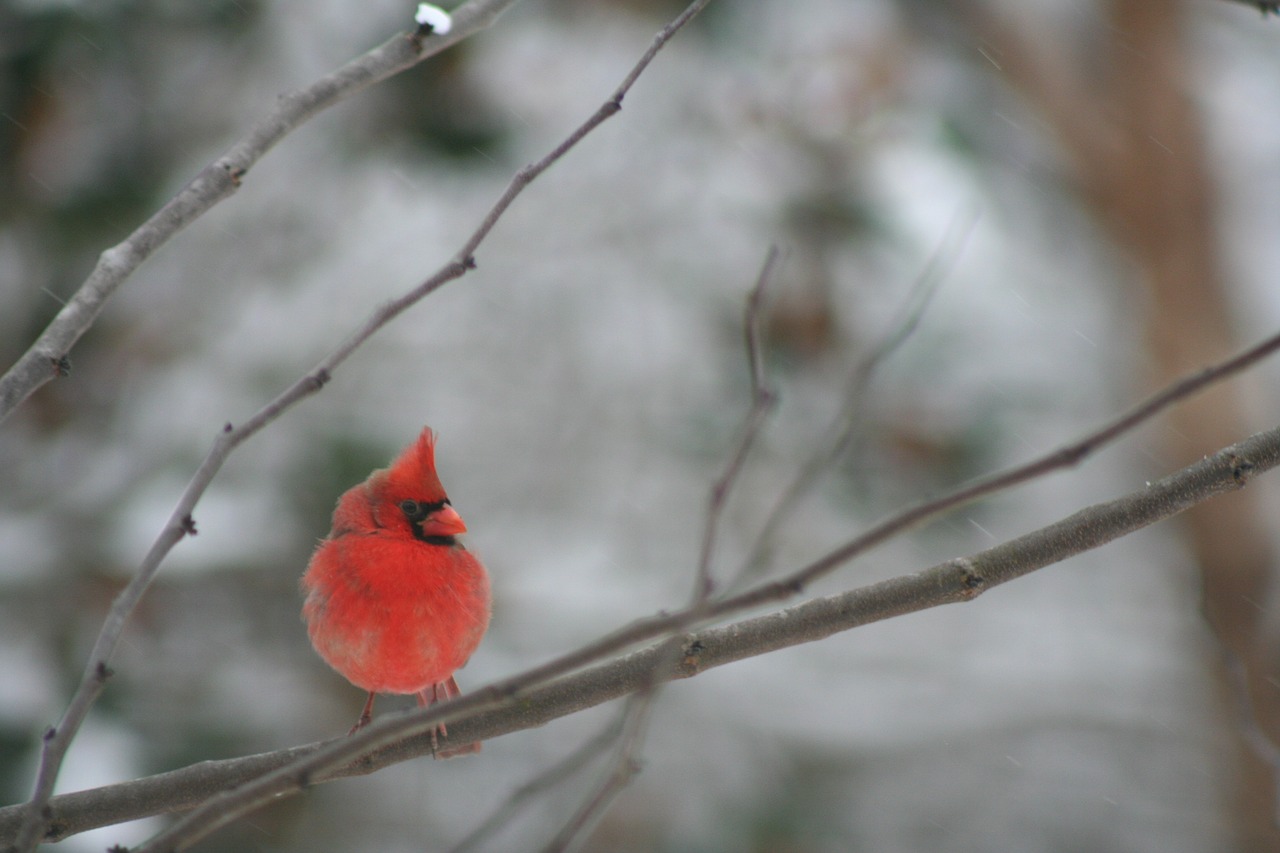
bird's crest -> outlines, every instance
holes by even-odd
[[[416,441],[406,448],[383,473],[382,494],[393,502],[403,499],[412,499],[422,502],[432,502],[444,500],[447,496],[436,472],[434,455],[435,433],[428,427],[423,429]]]

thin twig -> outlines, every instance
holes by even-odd
[[[633,780],[640,770],[638,757],[648,730],[647,723],[661,686],[663,673],[670,670],[680,655],[684,645],[678,636],[682,631],[701,620],[715,586],[712,566],[719,522],[746,460],[768,415],[775,407],[777,396],[766,383],[761,334],[765,291],[774,278],[780,254],[777,246],[771,246],[746,302],[743,324],[746,360],[750,379],[751,405],[744,422],[741,435],[723,471],[709,490],[706,517],[694,584],[686,611],[687,619],[671,628],[665,642],[667,650],[655,663],[651,679],[632,695],[625,713],[625,728],[619,742],[614,761],[601,782],[544,850],[548,853],[569,849],[594,825],[625,787]]]
[[[250,757],[200,763],[153,777],[55,797],[50,807],[59,838],[89,829],[189,807],[208,792],[242,782],[233,795],[267,794],[260,802],[328,780],[367,773],[431,753],[430,732],[445,718],[458,742],[475,742],[546,725],[553,720],[619,698],[652,683],[656,664],[668,655],[663,642],[533,686],[525,672],[433,708],[384,715],[356,736]],[[867,624],[946,604],[970,602],[988,589],[1091,550],[1184,511],[1211,497],[1243,488],[1253,476],[1280,466],[1280,427],[1250,437],[1120,498],[1087,507],[1064,519],[974,555],[734,623],[693,633],[685,639],[680,658],[659,680],[692,677],[719,666],[817,640]],[[23,815],[20,805],[0,809],[0,839],[15,830]]]
[[[761,598],[769,586],[801,588],[832,571],[845,562],[910,528],[976,500],[1030,481],[1050,472],[1073,467],[1090,455],[1169,407],[1232,375],[1239,373],[1280,349],[1280,333],[1225,361],[1178,380],[1077,442],[1026,463],[978,480],[947,495],[925,502],[894,515],[804,568],[784,577],[781,581],[740,597],[745,601]]]
[[[691,607],[706,599],[713,592],[712,561],[719,523],[732,488],[767,416],[776,407],[777,395],[765,382],[761,338],[762,308],[765,289],[773,279],[780,254],[774,245],[769,251],[756,281],[746,301],[746,311],[743,323],[746,354],[750,378],[751,406],[742,428],[742,434],[725,469],[713,484],[708,497],[708,507],[699,557]]]
[[[478,849],[490,839],[492,835],[512,820],[528,804],[537,797],[575,775],[619,738],[623,730],[626,713],[625,709],[610,724],[589,740],[581,744],[566,757],[512,792],[506,801],[477,828],[452,849],[451,853],[467,853]]]
[[[626,705],[623,718],[624,728],[612,766],[601,783],[597,785],[592,796],[587,799],[558,833],[542,849],[542,853],[563,853],[575,846],[598,821],[616,798],[630,783],[641,769],[637,754],[643,742],[653,702],[653,683],[646,688],[631,695]],[[655,666],[653,672],[656,677],[661,673],[661,667]],[[660,660],[668,656],[660,656]]]
[[[177,195],[120,243],[102,252],[93,271],[19,360],[0,379],[0,423],[35,391],[49,381],[69,373],[69,352],[82,335],[90,328],[115,290],[160,247],[222,200],[234,194],[251,168],[284,137],[329,107],[440,52],[487,27],[518,0],[469,0],[452,13],[453,25],[448,34],[425,37],[403,32],[303,89],[279,96],[272,110],[219,158],[203,168]]]
[[[879,342],[854,367],[847,382],[844,400],[814,451],[793,480],[781,494],[765,519],[731,588],[739,588],[748,581],[756,579],[767,569],[770,545],[780,526],[798,507],[803,497],[811,491],[819,478],[830,470],[831,463],[847,449],[865,418],[864,411],[869,385],[881,365],[913,334],[932,300],[962,249],[976,220],[977,212],[971,210],[962,218],[958,215],[914,282],[895,319]]]
[[[427,734],[442,722],[452,725],[469,714],[495,709],[537,686],[645,641],[688,627],[693,616],[688,609],[640,619],[562,656],[454,700],[399,717],[384,717],[352,736],[326,746],[292,764],[213,797],[171,828],[138,849],[138,853],[177,850],[285,793],[301,789],[349,763],[403,739]],[[1232,358],[1176,382],[1079,441],[1020,466],[996,474],[954,492],[895,514],[822,558],[782,578],[725,599],[708,602],[699,608],[706,622],[795,596],[813,581],[907,529],[972,502],[1056,470],[1068,468],[1170,406],[1246,368],[1280,348],[1279,333]],[[1129,514],[1095,528],[1076,531],[1064,545],[1076,553],[1106,541],[1109,531],[1131,532],[1144,514],[1152,521],[1180,512],[1204,497],[1242,486],[1255,471],[1272,468],[1280,458],[1280,434],[1267,433],[1260,444],[1254,438],[1219,453],[1231,458],[1208,460],[1184,470],[1196,477],[1213,477],[1207,491],[1181,493],[1147,490],[1148,501],[1126,507]],[[865,588],[876,619],[974,597],[989,585],[1005,581],[1032,569],[982,575],[948,564],[954,571],[917,582],[918,576]],[[1014,567],[1034,565],[1044,555],[1033,552],[1017,556]],[[1188,484],[1171,476],[1170,481],[1185,490]],[[833,616],[843,620],[846,615],[838,610]]]
[[[228,456],[239,445],[302,399],[322,389],[334,372],[354,351],[398,315],[450,281],[459,278],[475,267],[474,252],[518,195],[592,130],[620,110],[622,99],[659,50],[681,26],[710,0],[699,0],[660,34],[605,105],[541,160],[520,170],[477,228],[447,265],[406,294],[379,307],[354,333],[318,365],[239,427],[227,424],[189,484],[165,526],[128,585],[115,598],[96,642],[82,679],[58,726],[47,731],[33,793],[28,805],[28,819],[13,848],[30,852],[38,842],[44,820],[41,813],[50,796],[67,749],[111,673],[109,664],[126,621],[135,608],[170,550],[183,538],[196,532],[193,509]]]
[[[598,126],[621,110],[623,100],[640,76],[668,41],[708,4],[711,0],[697,0],[664,27],[655,37],[646,51],[613,93],[592,116],[542,159],[521,169],[480,226],[455,259],[464,262],[474,249],[485,237],[513,199],[531,182]]]

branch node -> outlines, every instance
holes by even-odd
[[[99,661],[95,668],[95,677],[100,683],[104,683],[108,680],[115,674],[105,661]]]
[[[1227,457],[1232,466],[1232,476],[1237,486],[1243,488],[1256,471],[1256,466],[1248,459],[1232,453]]]
[[[967,558],[958,558],[951,564],[960,572],[960,595],[962,600],[969,601],[974,599],[984,592],[987,584],[986,580],[979,572],[971,560]]]
[[[308,383],[312,391],[318,391],[332,379],[331,375],[327,368],[321,368],[308,378]]]
[[[225,422],[223,429],[223,434],[230,434],[234,429],[232,422]]]
[[[57,729],[51,725],[45,731],[42,736],[44,742],[48,743],[54,739],[57,735]],[[45,808],[48,808],[47,804]]]
[[[227,173],[233,185],[237,187],[241,186],[243,176],[247,173],[247,169],[241,166],[236,166],[226,163],[222,163],[221,166]]]
[[[701,640],[692,637],[685,645],[682,651],[682,658],[680,664],[680,671],[689,676],[697,675],[701,669],[700,660],[705,647]]]
[[[194,536],[198,534],[196,522],[192,514],[189,513],[184,515],[181,521],[181,528],[184,535]]]
[[[477,263],[474,255],[469,255],[462,261],[462,268],[465,270],[473,270],[477,268]]]
[[[71,362],[68,355],[64,354],[57,357],[51,357],[50,360],[55,378],[64,378],[70,375],[71,371]]]

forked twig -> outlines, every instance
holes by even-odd
[[[610,724],[590,739],[577,747],[566,757],[513,791],[505,802],[497,809],[477,828],[452,849],[450,853],[467,853],[481,849],[491,836],[514,818],[516,814],[535,798],[575,775],[599,755],[611,744],[617,741],[623,730],[626,710],[622,714],[618,714]]]
[[[641,769],[637,754],[643,742],[652,706],[654,684],[650,684],[640,691],[629,696],[623,712],[623,729],[612,765],[602,781],[561,829],[542,849],[542,853],[564,853],[580,841],[585,833],[595,825],[615,799],[630,783]],[[660,671],[655,667],[655,675]]]
[[[680,656],[683,646],[680,632],[700,621],[715,586],[712,565],[719,521],[745,462],[768,415],[776,405],[776,395],[766,384],[761,332],[765,291],[774,278],[780,255],[777,246],[771,246],[755,282],[747,297],[743,325],[746,358],[750,379],[751,405],[745,419],[740,437],[722,473],[714,482],[709,492],[706,516],[693,588],[684,621],[672,627],[648,678],[629,698],[624,714],[624,727],[612,764],[599,785],[544,849],[542,853],[558,853],[569,848],[598,821],[605,811],[640,771],[638,756],[644,742],[653,703],[668,672]]]
[[[768,565],[770,544],[781,525],[832,464],[851,444],[858,428],[865,420],[863,410],[869,386],[878,369],[914,332],[963,246],[976,220],[976,213],[971,211],[963,218],[957,216],[913,284],[896,317],[883,336],[864,357],[859,359],[849,376],[843,402],[814,451],[793,480],[781,494],[765,519],[732,586],[738,588],[764,573]]]
[[[777,405],[777,396],[765,381],[761,330],[765,289],[774,278],[780,255],[778,248],[774,245],[769,251],[754,286],[748,295],[743,323],[746,355],[750,377],[751,406],[743,425],[740,438],[725,469],[713,484],[708,497],[707,513],[700,550],[695,583],[690,606],[694,607],[709,597],[713,590],[712,561],[719,524],[730,492],[766,418]]]

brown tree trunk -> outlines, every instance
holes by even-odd
[[[1126,248],[1141,275],[1151,307],[1144,332],[1158,384],[1221,357],[1235,346],[1223,268],[1211,176],[1204,146],[1201,117],[1189,95],[1183,6],[1169,0],[1110,0],[1106,8],[1116,41],[1108,82],[1121,140],[1109,183],[1098,186],[1097,205],[1116,242]],[[1268,678],[1277,672],[1275,654],[1267,648],[1264,615],[1273,556],[1257,502],[1245,491],[1200,505],[1186,516],[1188,541],[1201,569],[1205,616],[1225,647],[1245,665],[1259,725],[1273,737],[1280,732],[1280,698]],[[1239,383],[1221,384],[1174,410],[1165,446],[1177,466],[1247,435]],[[1241,741],[1240,812],[1241,847],[1248,850],[1280,850],[1280,837],[1274,829],[1275,793],[1271,769]]]
[[[1204,144],[1203,119],[1189,93],[1185,3],[1175,0],[1103,0],[1107,29],[1097,62],[1083,63],[1068,58],[1056,40],[1030,37],[989,6],[973,12],[969,20],[998,53],[1003,70],[1044,116],[1067,152],[1085,198],[1103,226],[1132,263],[1145,311],[1143,330],[1155,387],[1222,357],[1237,347],[1222,262],[1213,181]],[[1201,570],[1205,617],[1231,656],[1245,667],[1257,726],[1275,741],[1280,734],[1280,660],[1267,629],[1266,613],[1274,554],[1254,495],[1247,490],[1202,504],[1184,516],[1187,543]],[[1183,465],[1247,435],[1251,431],[1243,414],[1241,382],[1219,385],[1172,410],[1162,448],[1171,467]],[[1250,851],[1280,851],[1280,833],[1276,831],[1274,768],[1246,745],[1244,733],[1238,731],[1240,769],[1236,805],[1239,848]],[[1230,692],[1224,668],[1222,682],[1229,704],[1242,705],[1240,691]]]

